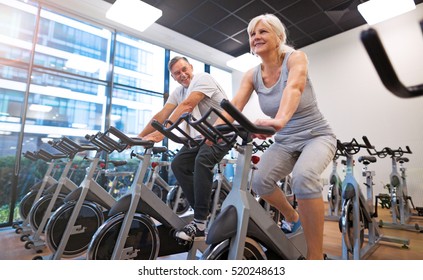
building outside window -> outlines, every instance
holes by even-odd
[[[36,151],[43,147],[50,146],[47,142],[66,137],[78,142],[85,142],[84,135],[104,131],[111,124],[129,135],[136,136],[156,112],[162,108],[163,104],[166,65],[165,56],[165,49],[126,34],[94,24],[84,19],[74,18],[42,6],[39,14],[39,3],[35,1],[0,0],[0,177],[0,225],[10,224],[14,220],[19,220],[18,212],[19,202],[33,184],[42,177],[46,168],[46,162],[32,162],[21,156],[26,151]],[[227,90],[231,73],[212,67],[212,71]],[[204,71],[204,63],[189,58],[196,71]],[[170,78],[170,92],[178,85]],[[177,54],[172,52],[170,57]]]

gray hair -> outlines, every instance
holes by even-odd
[[[189,63],[188,59],[186,57],[180,56],[176,56],[174,57],[170,60],[168,64],[168,69],[170,73],[171,71],[171,69],[175,63],[176,63],[180,60],[182,59],[186,61],[188,63]]]
[[[291,47],[286,44],[287,36],[286,28],[285,27],[278,17],[272,14],[265,14],[257,16],[250,21],[248,25],[247,30],[249,37],[251,37],[251,32],[260,21],[267,27],[271,29],[281,41],[281,43],[278,50],[278,54],[281,55],[285,52],[292,49],[292,47]],[[253,53],[252,50],[251,53]]]

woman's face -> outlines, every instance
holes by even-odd
[[[252,51],[256,54],[260,56],[266,52],[273,51],[277,51],[280,43],[280,39],[276,35],[272,29],[268,27],[260,20],[253,29],[249,35],[250,39],[250,47]]]

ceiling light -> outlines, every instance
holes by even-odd
[[[35,104],[31,104],[29,107],[29,110],[34,111],[46,113],[51,111],[52,110],[52,106],[42,105]]]
[[[127,26],[142,32],[146,29],[158,19],[162,16],[162,11],[150,5],[139,0],[116,0],[106,13],[106,18]]]
[[[413,0],[371,0],[358,5],[357,8],[360,13],[369,25],[372,25],[394,17],[402,14],[412,10],[416,8],[415,4]]]
[[[246,53],[242,55],[230,60],[226,63],[228,67],[230,67],[241,72],[245,72],[257,65],[260,64],[261,60],[260,58],[249,53]]]

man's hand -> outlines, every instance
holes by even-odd
[[[153,132],[149,134],[142,138],[144,140],[149,140],[155,142],[155,143],[160,142],[164,139],[164,135],[161,133],[157,131],[156,131],[154,132]]]
[[[211,141],[207,139],[206,138],[205,144],[211,147],[212,146],[215,144]]]

